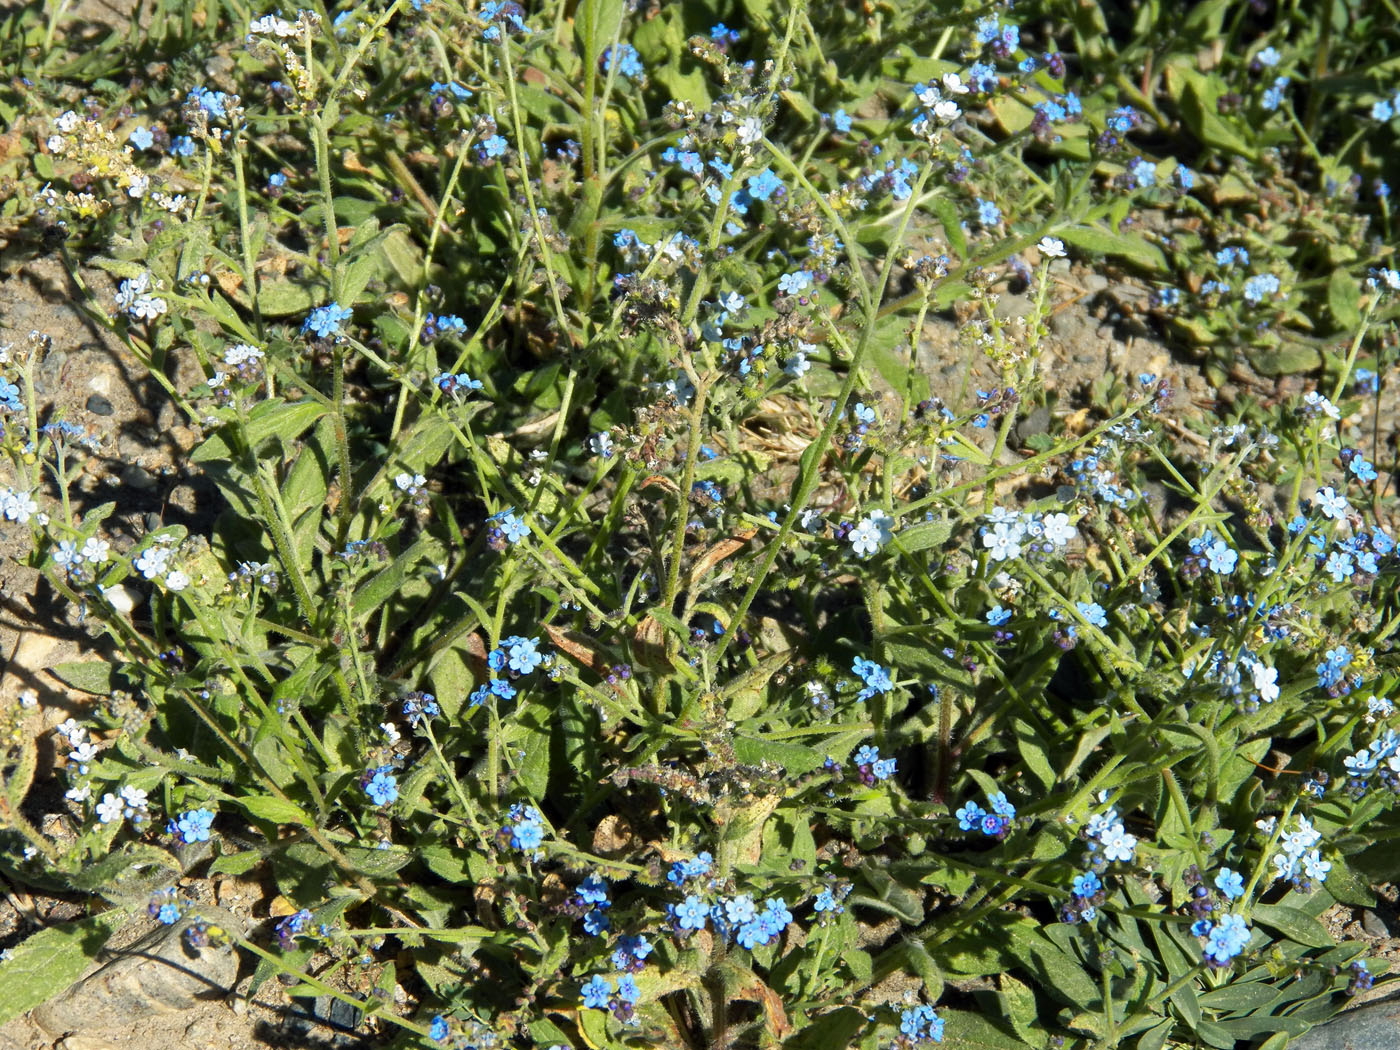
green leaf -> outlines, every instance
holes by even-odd
[[[790,775],[799,775],[820,767],[826,759],[824,753],[803,745],[788,742],[767,740],[755,737],[736,736],[733,742],[734,756],[743,764],[756,765],[766,761],[782,766]]]
[[[81,691],[98,695],[107,695],[113,690],[114,667],[108,661],[75,661],[62,663],[48,669],[50,673],[56,676],[66,684]]]
[[[236,801],[254,818],[276,824],[297,824],[309,827],[314,824],[310,816],[303,810],[292,802],[269,796],[244,797]]]
[[[1202,994],[1197,998],[1202,1008],[1225,1012],[1243,1012],[1263,1009],[1279,999],[1279,991],[1268,985],[1257,982],[1239,982]]]
[[[906,552],[913,552],[941,546],[951,537],[954,527],[952,521],[933,521],[919,523],[902,529],[895,534],[900,548]]]
[[[10,951],[7,959],[0,964],[0,1025],[34,1008],[65,989],[79,979],[126,915],[125,909],[114,909],[97,916],[48,928],[32,935]]]
[[[1289,939],[1307,947],[1330,948],[1334,946],[1334,941],[1319,921],[1300,909],[1291,906],[1262,904],[1255,907],[1252,916],[1260,924],[1275,930]]]
[[[208,875],[223,873],[237,876],[244,874],[253,869],[262,859],[262,854],[256,850],[247,850],[218,856],[209,864]]]
[[[150,844],[130,843],[121,850],[114,852],[94,863],[86,865],[67,879],[73,888],[93,892],[112,888],[133,869],[157,866],[175,875],[179,875],[183,871],[179,861],[167,851]]]
[[[1016,1036],[1005,1031],[980,1014],[959,1010],[939,1010],[945,1022],[944,1044],[957,1050],[1027,1050],[1027,1044]]]
[[[1360,291],[1356,281],[1346,270],[1338,269],[1332,272],[1327,288],[1328,307],[1339,328],[1346,330],[1353,330],[1361,324],[1360,301]]]
[[[329,411],[328,407],[319,401],[309,400],[289,403],[278,400],[261,402],[253,408],[246,423],[244,436],[249,446],[254,449],[265,439],[276,436],[289,443],[295,440],[309,427]],[[212,433],[189,457],[194,462],[224,461],[233,458],[233,427],[226,426]]]
[[[1143,240],[1140,236],[1113,232],[1096,226],[1078,226],[1061,229],[1058,235],[1065,243],[1092,253],[1119,257],[1148,270],[1162,272],[1167,270],[1167,261],[1160,248]]]

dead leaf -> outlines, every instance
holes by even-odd
[[[719,563],[744,547],[756,534],[756,530],[749,529],[720,541],[702,554],[691,569],[688,586],[693,587],[711,571]]]
[[[554,647],[568,655],[581,665],[601,676],[606,674],[609,668],[609,664],[592,640],[579,633],[565,630],[553,624],[547,624],[544,629]]]

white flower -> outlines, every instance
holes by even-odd
[[[52,135],[46,141],[46,146],[50,153],[57,155],[61,155],[66,147],[66,140],[60,135]]]
[[[26,689],[19,695],[19,700],[22,707],[28,709],[32,709],[37,707],[39,703],[38,695],[36,691],[32,689]]]
[[[120,795],[126,806],[136,810],[146,810],[148,803],[148,794],[145,790],[130,786],[123,786],[120,791]]]
[[[390,722],[380,723],[380,727],[383,731],[387,739],[390,746],[397,744],[401,737],[400,733],[394,725]]]
[[[589,448],[595,454],[607,458],[613,454],[613,442],[610,435],[605,431],[593,434],[589,439]]]
[[[1022,550],[1020,541],[1024,534],[1021,527],[999,523],[982,536],[983,546],[987,549],[994,560],[999,562],[1020,556]]]
[[[69,762],[80,767],[84,767],[97,756],[99,750],[94,743],[85,741],[76,745],[70,753],[68,757]]]
[[[1264,836],[1269,837],[1273,835],[1278,818],[1272,817],[1255,821],[1256,829],[1260,831]]]
[[[761,121],[756,117],[751,116],[745,119],[740,125],[737,131],[739,140],[742,144],[749,145],[759,141],[763,136],[763,129]]]
[[[425,483],[425,477],[420,474],[411,475],[407,473],[399,473],[395,479],[396,486],[402,491],[407,492],[420,487]]]
[[[963,84],[960,77],[957,73],[950,72],[943,75],[942,80],[944,89],[951,94],[964,94],[969,92],[969,87]]]
[[[69,540],[62,540],[58,545],[53,555],[54,564],[61,567],[73,566],[79,559],[76,543]]]
[[[142,551],[133,562],[133,566],[146,580],[151,580],[165,572],[169,562],[173,556],[173,552],[170,548],[161,546],[152,546]]]
[[[107,541],[92,536],[85,543],[81,551],[81,557],[90,563],[100,565],[108,560],[110,545]]]
[[[151,321],[166,313],[168,309],[168,304],[163,298],[152,296],[141,296],[133,302],[128,312],[133,319]]]
[[[1272,862],[1276,870],[1274,878],[1291,878],[1297,871],[1297,861],[1294,856],[1286,852],[1279,852],[1274,855]]]
[[[148,193],[150,180],[148,176],[144,175],[139,175],[132,178],[131,182],[127,190],[128,196],[134,199],[141,199]]]
[[[867,517],[860,522],[849,534],[847,538],[852,545],[855,554],[863,557],[874,553],[878,550],[880,543],[880,530],[874,521]]]
[[[1313,879],[1324,882],[1332,866],[1331,862],[1325,861],[1317,850],[1310,850],[1302,859],[1305,874],[1309,879]]]
[[[1263,701],[1271,702],[1279,697],[1280,691],[1277,681],[1278,673],[1276,669],[1267,666],[1257,660],[1253,665],[1251,672],[1255,689]]]
[[[177,568],[170,571],[166,577],[165,582],[168,589],[172,591],[178,592],[182,591],[188,587],[191,581],[187,574]]]
[[[86,802],[91,796],[91,784],[85,783],[81,785],[71,788],[65,792],[65,798],[71,801],[78,802]]]
[[[298,36],[298,26],[274,15],[266,15],[261,18],[253,20],[250,24],[249,33],[253,35],[273,35],[285,38]]]
[[[78,126],[80,119],[76,113],[70,110],[65,112],[54,121],[57,130],[65,134],[71,132]]]
[[[1058,512],[1044,516],[1043,527],[1044,538],[1056,547],[1063,547],[1077,537],[1077,532],[1066,513]]]
[[[784,365],[784,372],[792,378],[799,379],[810,370],[811,365],[804,354],[799,352],[791,356]]]
[[[99,819],[104,824],[118,821],[122,818],[124,807],[122,801],[117,796],[107,792],[96,808],[96,812]]]
[[[1104,851],[1105,859],[1109,861],[1121,860],[1125,862],[1132,861],[1137,841],[1136,837],[1126,832],[1122,824],[1118,823],[1106,830],[1101,837],[1100,841]]]
[[[38,505],[28,492],[17,492],[8,488],[0,489],[0,511],[6,519],[23,524],[27,524],[38,509]]]
[[[1064,258],[1067,254],[1064,243],[1061,239],[1050,236],[1044,236],[1036,246],[1040,252],[1050,258]]]
[[[946,99],[939,102],[932,108],[936,117],[946,123],[950,123],[962,115],[962,111],[956,102],[950,99]]]
[[[65,737],[72,747],[86,739],[87,729],[70,716],[56,727],[57,732]]]
[[[879,532],[879,542],[882,546],[892,538],[894,531],[893,526],[894,518],[883,510],[877,509],[869,514],[866,520],[870,521]]]

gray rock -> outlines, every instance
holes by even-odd
[[[999,320],[1006,321],[1028,317],[1033,310],[1033,302],[1027,295],[1002,294],[992,311]]]
[[[114,412],[114,408],[110,400],[99,394],[93,394],[88,398],[85,406],[87,411],[98,416],[111,416]]]
[[[1326,1023],[1314,1028],[1289,1044],[1289,1050],[1392,1050],[1400,1045],[1400,1000],[1390,999],[1367,1006],[1344,1012]]]
[[[238,958],[232,951],[211,946],[200,949],[190,948],[183,939],[186,922],[159,928],[115,954],[113,958],[60,995],[32,1011],[31,1020],[55,1037],[74,1032],[93,1039],[128,1032],[133,1019],[157,1014],[166,1016],[191,1009],[204,1000],[222,999],[237,977]],[[241,923],[231,914],[206,916],[231,930],[241,929]]]
[[[136,464],[131,464],[122,471],[121,481],[124,485],[139,491],[148,491],[156,487],[157,481],[150,471]]]
[[[1371,936],[1381,938],[1390,937],[1390,931],[1387,925],[1376,912],[1370,909],[1363,909],[1361,913],[1361,925],[1363,930]]]

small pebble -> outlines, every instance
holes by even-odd
[[[114,411],[112,403],[105,397],[99,394],[93,394],[88,398],[85,406],[87,411],[93,414],[104,417],[113,415]]]

